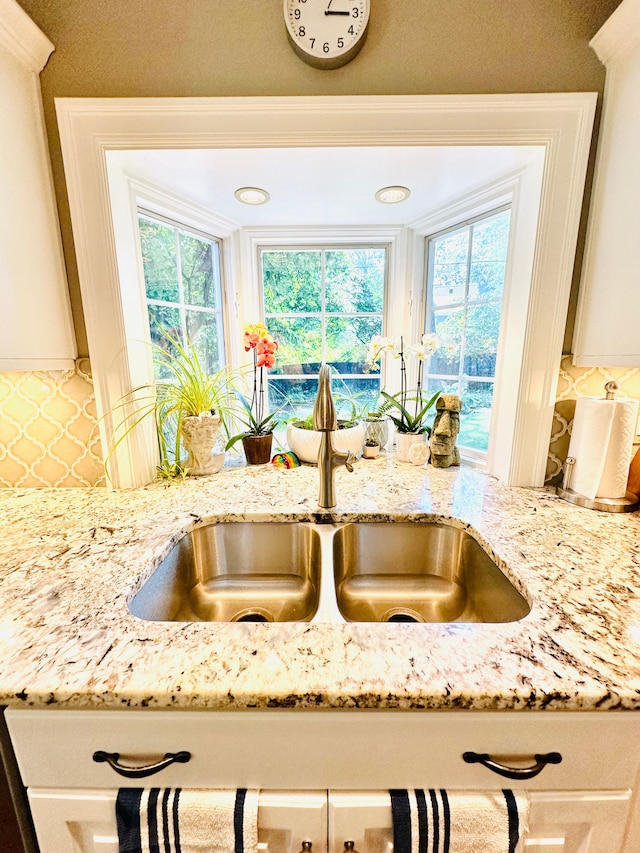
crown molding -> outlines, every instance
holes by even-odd
[[[591,40],[590,45],[603,64],[607,65],[619,59],[640,44],[640,0],[624,0]]]
[[[0,42],[27,68],[37,74],[41,72],[55,48],[51,42],[42,32],[15,0],[0,0]]]

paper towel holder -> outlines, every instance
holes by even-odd
[[[625,497],[614,499],[598,497],[593,499],[573,491],[569,486],[573,466],[576,461],[574,457],[567,457],[565,464],[565,472],[562,486],[556,487],[556,492],[559,497],[575,505],[595,510],[607,512],[632,512],[640,508],[640,497],[627,490]]]

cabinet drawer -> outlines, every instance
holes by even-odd
[[[610,712],[597,713],[326,711],[167,712],[163,711],[36,711],[8,709],[6,719],[25,786],[67,788],[111,788],[121,786],[242,787],[304,789],[338,788],[343,790],[430,787],[478,789],[523,788],[531,790],[623,789],[634,786],[640,740],[640,715]],[[482,765],[464,763],[462,756],[467,751],[486,753],[504,764],[532,765],[534,755],[559,751],[563,762],[546,766],[538,776],[526,782],[506,780]],[[173,764],[145,781],[120,777],[109,765],[92,760],[97,750],[119,754],[122,764],[149,764],[162,758],[165,753],[191,752],[189,763]]]

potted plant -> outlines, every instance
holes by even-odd
[[[363,458],[367,458],[372,459],[376,458],[380,453],[380,444],[374,439],[370,438],[365,441],[363,448]]]
[[[244,351],[253,353],[253,379],[252,396],[250,402],[239,390],[234,391],[241,406],[241,411],[237,416],[246,428],[228,440],[226,449],[233,447],[238,441],[242,441],[246,459],[248,464],[264,464],[270,461],[272,447],[273,431],[277,424],[277,412],[265,415],[265,389],[264,370],[273,367],[276,362],[276,352],[279,346],[262,323],[246,325],[244,332]]]
[[[431,429],[426,422],[427,415],[441,393],[439,390],[425,401],[422,387],[423,365],[439,347],[439,341],[435,335],[423,335],[420,344],[411,347],[410,351],[418,362],[416,390],[407,391],[406,364],[403,337],[398,341],[387,337],[373,336],[367,357],[367,363],[370,368],[377,368],[379,359],[384,352],[392,352],[395,358],[399,359],[401,376],[400,391],[390,395],[385,389],[380,392],[383,401],[377,413],[387,416],[394,424],[396,431],[396,448],[397,456],[400,461],[409,462],[411,445],[418,441],[423,441],[430,435]]]
[[[356,402],[357,395],[349,394],[345,386],[341,394],[339,390],[335,395],[335,402],[338,413],[337,424],[338,428],[334,436],[334,446],[339,450],[352,453],[356,455],[362,451],[365,435],[365,429],[359,417]],[[289,423],[287,429],[287,442],[289,447],[298,457],[301,461],[316,465],[322,434],[314,429],[313,414],[309,414],[306,418],[294,420]],[[348,409],[348,416],[340,418],[340,409]]]
[[[114,419],[114,442],[105,460],[107,475],[109,458],[123,439],[148,417],[153,416],[156,424],[160,462],[157,469],[159,476],[168,478],[189,476],[202,476],[218,472],[224,464],[224,448],[217,443],[220,426],[226,430],[231,409],[229,395],[233,382],[232,373],[225,367],[212,375],[206,370],[193,344],[189,339],[184,343],[164,329],[160,329],[162,336],[159,343],[152,344],[156,375],[162,377],[149,384],[136,387],[126,394],[108,415]],[[183,459],[182,446],[188,453]]]

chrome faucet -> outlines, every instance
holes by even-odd
[[[333,434],[337,429],[337,420],[334,402],[332,397],[330,371],[328,365],[323,364],[319,370],[318,390],[315,402],[313,416],[315,430],[321,433],[320,443],[318,455],[318,468],[320,481],[318,503],[321,508],[333,508],[336,504],[334,482],[334,469],[344,464],[348,471],[352,472],[356,457],[350,452],[344,452],[337,449],[333,443]]]

